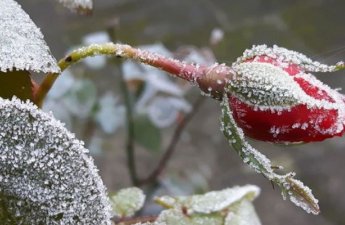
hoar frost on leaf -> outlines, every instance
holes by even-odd
[[[110,217],[111,208],[106,195],[106,191],[92,159],[88,155],[88,150],[83,147],[83,143],[77,140],[74,135],[67,131],[61,123],[55,120],[52,116],[41,111],[31,103],[24,103],[15,98],[11,100],[0,99],[0,181],[1,206],[0,211],[1,221],[5,224],[93,224],[107,225],[111,224]]]
[[[93,5],[93,1],[91,0],[57,0],[61,3],[66,7],[74,11],[88,12],[88,11],[92,10]]]
[[[6,72],[7,70],[11,71],[15,69],[20,70],[32,70],[37,72],[52,73],[58,73],[60,70],[54,58],[51,54],[49,49],[45,42],[42,34],[27,14],[24,12],[19,4],[13,0],[1,0],[0,5],[0,71]]]
[[[251,185],[245,185],[247,186],[229,188],[219,191],[213,191],[202,195],[198,195],[182,197],[173,197],[165,196],[156,198],[156,202],[169,209],[162,212],[159,216],[156,222],[159,223],[165,223],[169,225],[177,224],[182,225],[261,225],[260,221],[251,202],[259,195],[260,190],[257,186]]]
[[[132,216],[139,210],[143,207],[145,200],[145,196],[142,190],[138,188],[134,187],[123,189],[117,193],[113,196],[111,197],[111,201],[113,206],[113,210],[115,214],[115,216],[122,218],[123,217],[128,217]]]

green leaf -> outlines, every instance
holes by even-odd
[[[160,151],[161,145],[161,137],[160,130],[155,126],[152,123],[147,116],[138,116],[134,118],[134,137],[136,142],[143,147],[152,152],[156,152]]]
[[[26,71],[12,71],[8,72],[0,72],[0,97],[7,99],[11,99],[14,96],[22,100],[28,100],[26,99],[32,100],[33,98],[32,87],[32,81],[30,75],[30,73]]]
[[[145,196],[142,190],[138,188],[134,187],[123,189],[118,192],[118,193],[111,197],[111,200],[113,211],[115,214],[115,216],[120,217],[120,218],[133,216],[136,212],[142,208],[145,200]]]

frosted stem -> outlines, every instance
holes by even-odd
[[[210,93],[212,97],[218,98],[223,95],[224,87],[227,82],[233,75],[232,69],[224,64],[215,64],[209,67],[207,66],[185,63],[176,59],[168,58],[158,54],[142,50],[123,44],[106,43],[104,44],[95,44],[75,50],[58,62],[59,68],[63,71],[70,66],[87,57],[99,55],[106,55],[119,57],[127,59],[131,59],[144,64],[150,65],[167,72],[179,78],[198,84],[201,90],[207,93]],[[58,78],[59,74],[48,74],[41,84],[36,93],[35,99],[35,103],[40,106],[57,78]]]
[[[294,180],[295,173],[290,173],[283,175],[279,175],[272,169],[277,166],[272,166],[271,161],[264,155],[251,146],[245,139],[242,129],[238,127],[232,115],[232,112],[229,106],[228,97],[225,95],[221,104],[222,110],[221,129],[229,143],[242,159],[247,164],[258,173],[262,174],[269,180],[281,188],[282,194],[284,198],[287,197],[296,205],[302,208],[309,213],[318,214],[320,211],[318,204],[318,200],[313,196],[310,189],[301,182],[295,179]]]

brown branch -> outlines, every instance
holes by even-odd
[[[192,111],[186,115],[176,128],[169,145],[161,158],[157,166],[148,176],[148,177],[139,181],[139,186],[141,186],[147,184],[154,183],[157,179],[159,175],[163,172],[172,156],[176,149],[176,146],[180,138],[183,131],[187,125],[198,111],[198,110],[204,101],[206,99],[202,96],[199,96],[197,100],[194,102]]]

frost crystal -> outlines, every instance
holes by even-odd
[[[88,150],[83,147],[83,143],[77,140],[74,135],[67,131],[61,123],[55,120],[52,116],[41,111],[31,103],[24,103],[14,97],[13,101],[0,99],[0,186],[1,201],[0,214],[0,221],[5,224],[91,224],[110,225],[110,205],[106,196],[106,191],[91,158],[88,155]]]
[[[91,0],[57,0],[61,3],[66,7],[74,11],[76,10],[79,11],[90,11],[92,9],[93,5],[93,1]]]
[[[32,70],[37,72],[52,73],[58,73],[60,70],[57,64],[43,38],[43,35],[30,18],[22,9],[20,5],[13,0],[1,0],[0,5],[0,71],[6,72],[7,70],[11,71],[15,69],[20,70]]]

